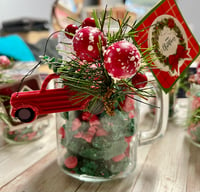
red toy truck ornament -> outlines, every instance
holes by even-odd
[[[16,92],[12,94],[10,101],[11,107],[12,105],[11,115],[16,118],[17,118],[21,121],[26,123],[31,122],[36,119],[38,115],[42,115],[52,113],[64,112],[69,111],[79,110],[83,110],[87,105],[91,99],[91,95],[89,98],[89,96],[85,99],[82,98],[78,95],[76,99],[77,92],[73,90],[71,90],[66,86],[62,88],[51,89],[47,89],[47,86],[49,82],[53,79],[59,78],[59,75],[55,74],[49,74],[45,79],[42,85],[40,90],[29,91],[25,92]]]

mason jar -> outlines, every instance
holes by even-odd
[[[149,130],[139,130],[140,102],[138,102],[138,98],[130,98],[123,110],[119,107],[116,107],[112,116],[107,114],[105,110],[99,110],[99,104],[96,105],[98,113],[92,113],[84,110],[68,111],[56,114],[57,142],[57,157],[59,166],[62,170],[66,174],[83,181],[95,182],[106,181],[119,178],[123,178],[133,172],[137,164],[137,152],[138,146],[149,143],[154,140],[159,138],[164,135],[166,128],[168,116],[169,99],[167,94],[166,94],[157,86],[150,84],[151,90],[153,85],[157,97],[156,102],[156,113],[151,128],[149,124]]]
[[[44,134],[45,129],[49,124],[49,120],[43,120],[32,124],[31,123],[26,125],[27,124],[23,124],[19,127],[16,128],[18,129],[13,129],[12,125],[10,128],[9,124],[8,124],[4,122],[3,125],[3,138],[7,143],[14,144],[21,144],[26,143],[37,140],[37,139],[41,138]]]
[[[7,81],[6,83],[2,83],[0,86],[0,119],[2,126],[2,138],[7,142],[13,144],[20,144],[29,142],[34,141],[40,138],[44,135],[44,129],[48,126],[49,122],[49,117],[48,115],[44,115],[39,117],[38,120],[28,124],[29,123],[23,123],[19,120],[13,118],[10,113],[11,109],[10,101],[11,95],[15,92],[19,91],[19,90],[23,92],[29,91],[36,90],[40,89],[42,80],[39,73],[37,71],[32,74],[32,75],[28,77],[22,82],[20,81],[23,77],[23,73],[24,73],[28,70],[26,65],[22,66],[22,64],[18,63],[20,64],[15,66],[12,70],[10,68],[9,73],[5,72],[8,76],[5,77]],[[29,67],[32,65],[31,62]],[[21,73],[18,72],[21,71]]]

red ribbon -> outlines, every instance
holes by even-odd
[[[173,55],[170,55],[168,59],[169,64],[173,67],[171,67],[172,72],[174,70],[178,71],[178,63],[180,58],[185,59],[183,58],[188,58],[189,56],[187,54],[188,50],[184,50],[186,49],[181,45],[178,45],[177,48],[177,53]]]

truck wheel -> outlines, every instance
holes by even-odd
[[[30,108],[20,108],[22,109],[18,109],[15,114],[16,117],[21,121],[27,123],[32,121],[33,119],[34,121],[35,116],[35,112]]]

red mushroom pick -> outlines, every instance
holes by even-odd
[[[100,44],[99,40],[100,41],[102,46],[105,46],[106,44],[106,39],[103,34],[99,29],[95,27],[88,26],[83,28],[82,28],[76,32],[76,33],[73,39],[73,47],[77,57],[78,57],[82,60],[85,60],[89,62],[100,58],[100,54],[98,45]]]
[[[132,77],[137,71],[139,68],[141,61],[140,62],[141,57],[139,51],[136,46],[129,42],[125,40],[123,40],[114,43],[106,49],[105,53],[104,54],[104,63],[105,67],[109,74],[111,76],[116,79],[124,79]]]

